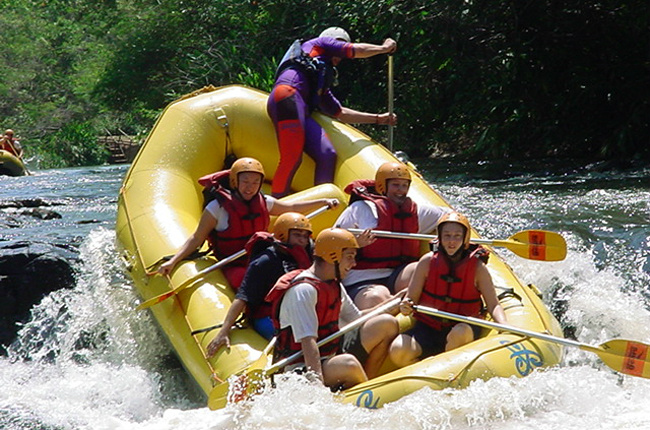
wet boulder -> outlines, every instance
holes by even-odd
[[[75,277],[74,266],[78,259],[78,253],[75,248],[65,244],[59,244],[32,242],[15,242],[0,246],[0,308],[0,345],[8,345],[14,340],[19,328],[19,323],[27,322],[32,307],[37,304],[48,294],[62,288],[72,288],[75,284]],[[5,354],[5,349],[0,346],[0,354]]]

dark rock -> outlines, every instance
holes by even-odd
[[[44,220],[57,219],[63,218],[59,213],[50,210],[39,208],[31,208],[29,209],[25,209],[20,212],[21,215],[27,215]]]
[[[89,220],[81,220],[76,223],[78,224],[91,224],[100,223],[103,221],[96,219],[93,219]]]
[[[5,201],[0,201],[0,209],[5,208],[32,208],[65,205],[61,202],[51,201],[47,201],[40,198],[34,198],[32,199],[20,199]]]
[[[20,228],[22,225],[19,220],[12,216],[8,216],[3,214],[0,214],[0,227],[11,228]]]
[[[18,323],[24,323],[28,320],[32,307],[37,304],[48,294],[62,288],[72,288],[75,284],[75,274],[73,266],[78,260],[78,254],[74,248],[63,244],[59,245],[55,244],[27,242],[18,242],[0,246],[0,307],[0,345],[8,345],[14,340],[19,328]],[[0,347],[0,354],[4,354],[4,349]]]

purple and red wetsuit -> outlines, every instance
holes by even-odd
[[[272,185],[272,196],[281,197],[290,193],[292,180],[301,162],[303,150],[314,160],[316,165],[314,179],[316,185],[333,181],[336,158],[336,151],[324,130],[310,115],[315,109],[335,118],[341,113],[342,105],[329,90],[334,71],[331,58],[354,58],[353,44],[345,42],[329,37],[319,37],[305,42],[301,46],[304,53],[320,62],[322,67],[321,72],[310,72],[299,66],[290,66],[281,71],[267,102],[267,111],[274,124],[279,145],[280,160]]]

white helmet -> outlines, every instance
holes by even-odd
[[[351,43],[351,39],[347,31],[340,27],[329,27],[322,32],[319,37],[330,37],[347,42],[347,43]]]

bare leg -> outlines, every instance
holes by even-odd
[[[389,350],[389,357],[394,364],[399,367],[403,367],[415,363],[422,354],[422,349],[418,342],[412,336],[404,334],[400,334],[392,343]]]
[[[467,324],[463,323],[459,323],[453,327],[447,336],[447,338],[445,350],[448,351],[457,348],[470,342],[474,340],[474,334],[471,327]]]
[[[387,287],[378,284],[374,284],[368,286],[360,291],[355,297],[354,302],[357,307],[362,310],[372,308],[390,299],[391,298],[391,294]]]
[[[378,375],[380,369],[388,355],[391,344],[399,332],[399,325],[397,319],[390,315],[386,314],[381,314],[369,320],[361,327],[360,336],[362,345],[369,355],[368,358],[364,364],[364,368],[368,377],[372,378]]]
[[[409,284],[414,272],[418,262],[414,262],[407,265],[403,268],[399,274],[396,279],[394,288],[396,293],[403,290],[407,288]]]
[[[326,360],[323,364],[322,370],[323,374],[324,384],[329,387],[341,387],[345,389],[366,381],[368,378],[360,362],[352,354],[340,354]]]

